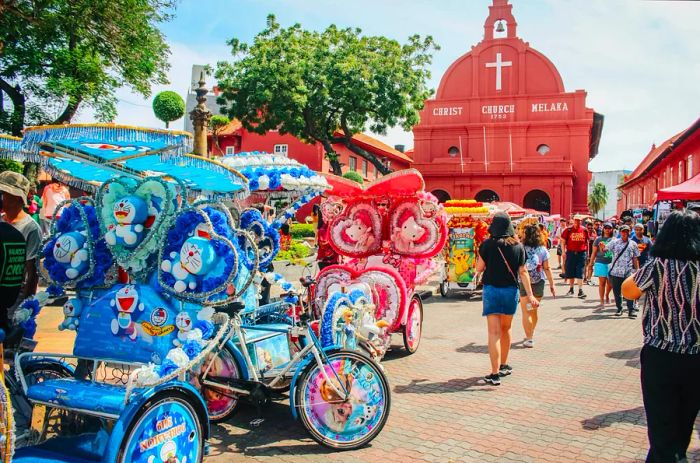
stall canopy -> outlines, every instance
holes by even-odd
[[[657,194],[657,201],[670,200],[700,200],[700,173],[690,179],[680,184],[674,186],[659,190]]]

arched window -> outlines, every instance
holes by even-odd
[[[687,170],[687,179],[691,179],[694,175],[693,156],[692,154],[688,156],[686,164]]]
[[[537,148],[537,152],[541,155],[545,155],[549,153],[551,149],[550,148],[547,144],[540,144]]]
[[[680,161],[678,165],[678,182],[679,184],[683,182],[684,181],[683,177],[684,171],[685,170],[682,161]]]
[[[438,200],[441,203],[443,203],[451,199],[451,198],[450,194],[446,191],[441,189],[436,189],[431,192]]]
[[[493,190],[486,189],[478,192],[475,196],[475,200],[479,202],[495,202],[500,201],[499,195]]]
[[[451,157],[457,157],[460,153],[460,152],[459,148],[455,146],[451,146],[448,150],[448,155]]]
[[[523,207],[537,210],[537,211],[549,213],[551,210],[551,203],[549,195],[545,192],[541,190],[536,189],[532,190],[525,195],[523,201]]]

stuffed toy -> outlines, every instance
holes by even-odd
[[[72,231],[60,235],[55,242],[52,253],[55,260],[66,268],[65,273],[66,277],[72,280],[76,278],[87,270],[89,266],[89,257],[87,247],[86,231],[78,232]]]
[[[117,311],[117,318],[111,321],[111,330],[114,335],[126,335],[133,340],[137,338],[136,324],[132,318],[132,314],[137,310],[144,311],[144,304],[139,302],[139,295],[134,285],[126,285],[117,291],[114,298],[110,302],[110,306],[115,307]]]
[[[414,216],[410,215],[400,224],[400,228],[395,230],[394,241],[395,250],[402,253],[408,253],[412,251],[416,242],[420,240],[426,233],[426,229],[420,226],[417,222]]]
[[[182,346],[187,340],[188,332],[192,330],[192,321],[190,315],[185,311],[180,311],[176,317],[175,323],[178,330],[177,337],[173,342],[175,346]]]
[[[175,279],[175,283],[173,288],[177,293],[181,293],[187,290],[193,290],[197,289],[197,283],[196,276],[200,276],[208,274],[215,266],[217,256],[211,243],[208,239],[197,236],[186,239],[178,255],[175,251],[170,253],[170,260],[164,259],[161,264],[161,268],[164,272],[171,273]]]
[[[81,300],[77,298],[71,298],[63,305],[64,321],[59,325],[58,329],[62,331],[67,329],[77,331],[83,307]]]
[[[149,217],[149,207],[143,199],[137,196],[129,195],[121,198],[114,203],[113,210],[113,216],[116,222],[108,225],[105,237],[106,242],[112,246],[117,245],[121,245],[128,249],[136,248],[144,237],[144,225]]]

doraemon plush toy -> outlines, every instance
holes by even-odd
[[[177,337],[173,342],[175,346],[180,346],[184,344],[187,340],[188,332],[192,330],[192,320],[189,314],[185,311],[180,311],[176,317],[175,323],[178,330]]]
[[[125,285],[117,291],[114,298],[110,302],[110,306],[116,308],[117,312],[117,318],[111,321],[111,330],[114,335],[128,335],[133,341],[137,336],[136,325],[132,318],[132,314],[137,310],[144,311],[144,304],[139,302],[139,295],[136,286],[132,285]]]
[[[64,321],[59,325],[58,329],[62,331],[66,329],[71,330],[77,331],[79,324],[79,318],[83,309],[83,305],[80,299],[76,298],[71,298],[63,305]]]
[[[149,207],[143,199],[137,196],[129,195],[121,198],[114,203],[113,210],[113,216],[116,222],[109,225],[105,238],[106,242],[112,246],[117,245],[121,245],[129,249],[137,247],[144,237],[144,226],[149,214]]]
[[[60,235],[56,240],[54,245],[52,254],[56,261],[66,267],[65,273],[66,277],[72,280],[76,278],[87,270],[89,266],[89,257],[87,249],[87,242],[85,232],[78,232],[72,231]]]
[[[179,254],[175,252],[170,252],[170,260],[164,259],[161,264],[161,268],[164,272],[171,273],[176,280],[173,288],[177,293],[181,293],[187,290],[197,290],[197,285],[196,276],[201,276],[207,274],[214,269],[217,260],[217,256],[211,243],[208,239],[199,236],[195,236],[187,239],[183,244]]]

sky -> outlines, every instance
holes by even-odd
[[[583,88],[588,92],[587,105],[605,116],[599,155],[589,164],[592,171],[633,169],[648,152],[653,142],[657,144],[686,128],[700,116],[700,42],[697,38],[697,25],[700,20],[700,2],[650,0],[510,0],[518,26],[518,36],[549,58],[560,72],[567,92]],[[174,20],[161,26],[171,49],[169,77],[170,84],[153,88],[153,94],[166,89],[177,91],[184,97],[189,86],[192,64],[210,64],[233,59],[225,42],[234,37],[249,43],[264,26],[267,15],[272,12],[284,27],[298,22],[308,29],[322,30],[331,24],[361,28],[367,35],[383,35],[404,42],[411,34],[432,35],[442,49],[434,54],[430,87],[436,89],[443,74],[450,64],[483,38],[483,26],[492,0],[179,0]],[[120,89],[117,122],[154,127],[164,126],[152,115],[151,98],[146,99],[125,89]],[[380,138],[390,145],[403,144],[408,148],[413,146],[413,134],[396,127]],[[85,110],[80,113],[80,122],[92,121],[92,112]],[[185,122],[175,121],[170,128],[181,128]]]

